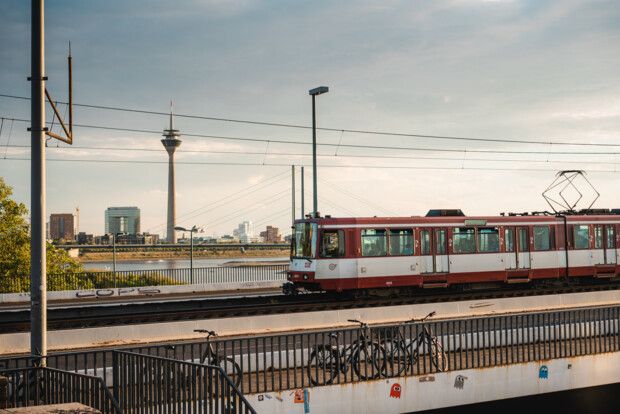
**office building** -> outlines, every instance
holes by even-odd
[[[74,218],[73,214],[69,213],[62,214],[51,214],[49,224],[49,238],[55,241],[61,240],[70,241],[75,240],[74,225]]]
[[[265,243],[281,243],[282,241],[282,237],[280,233],[279,228],[271,226],[267,226],[265,231],[264,231],[260,233],[260,237],[262,238]]]
[[[136,234],[140,233],[140,210],[136,207],[109,207],[105,213],[105,234]]]
[[[240,243],[252,243],[253,234],[252,225],[251,221],[244,221],[238,225],[238,228],[233,233],[233,235],[238,237]]]

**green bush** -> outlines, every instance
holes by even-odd
[[[13,189],[5,183],[4,179],[0,176],[0,293],[26,292],[30,290],[30,230],[27,220],[28,210],[24,204],[15,202],[11,197]],[[48,277],[47,282],[47,290],[58,290],[75,289],[76,285],[86,289],[93,287],[88,280],[76,280],[74,274],[83,271],[82,265],[74,259],[68,256],[67,252],[48,243],[46,260]]]

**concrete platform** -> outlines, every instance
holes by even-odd
[[[35,406],[4,409],[0,408],[0,414],[62,414],[77,413],[92,414],[101,413],[100,411],[88,406],[78,403],[68,403],[66,404],[59,404]]]

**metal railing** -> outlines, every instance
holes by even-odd
[[[114,363],[113,386],[115,397],[124,412],[149,413],[255,413],[255,411],[221,367],[200,364],[128,352],[119,351],[113,353]]]
[[[120,408],[100,377],[86,375],[45,367],[30,367],[5,370],[0,370],[0,379],[5,380],[6,392],[0,396],[0,408],[11,408],[77,402],[95,408],[104,413],[121,413]]]
[[[193,341],[126,348],[125,351],[199,364],[215,360],[220,361],[235,361],[240,371],[239,389],[244,394],[289,390],[320,385],[356,382],[385,377],[434,374],[438,372],[490,367],[620,351],[620,306],[604,307],[429,321],[372,326],[368,330],[356,327],[352,328],[298,332],[293,333]],[[107,384],[111,384],[112,350],[51,354],[46,365],[102,377]],[[29,358],[0,359],[0,367],[4,364],[8,367],[27,366]]]
[[[193,268],[129,270],[115,271],[91,271],[57,274],[52,273],[48,274],[48,279],[56,281],[54,285],[59,290],[76,290],[105,289],[129,287],[138,287],[192,284],[218,284],[252,282],[286,281],[287,263],[278,265],[268,265],[252,266],[248,265],[207,267]],[[21,290],[17,280],[14,286],[8,285],[5,292],[0,290],[1,294]]]

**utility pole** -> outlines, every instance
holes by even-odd
[[[66,125],[46,87],[45,58],[44,0],[31,0],[31,73],[28,79],[31,83],[31,125],[29,129],[31,133],[31,230],[30,253],[31,333],[30,337],[31,347],[31,355],[35,357],[34,364],[41,366],[46,366],[47,342],[47,307],[46,284],[46,233],[45,229],[46,201],[46,165],[45,149],[46,135],[72,145],[73,141],[72,80],[72,62],[70,44],[69,49],[68,64],[69,124]],[[46,128],[45,103],[46,97],[64,132],[64,136],[50,131]]]
[[[31,75],[29,79],[31,83],[31,237],[30,249],[31,257],[31,268],[30,272],[31,286],[31,353],[35,358],[35,365],[45,366],[45,359],[47,352],[47,328],[46,265],[46,245],[45,222],[46,200],[45,157],[45,134],[47,130],[45,126],[45,94],[44,29],[44,0],[32,0],[31,21]]]
[[[295,167],[293,164],[291,167],[292,187],[292,224],[294,223],[296,215],[295,206]]]
[[[301,219],[305,219],[305,192],[304,181],[305,177],[304,166],[301,166]]]
[[[316,96],[322,94],[329,92],[329,88],[325,86],[321,86],[310,90],[309,93],[312,97],[312,151],[313,173],[313,208],[312,217],[317,219],[318,215],[318,203],[317,180],[317,163],[316,140]]]

